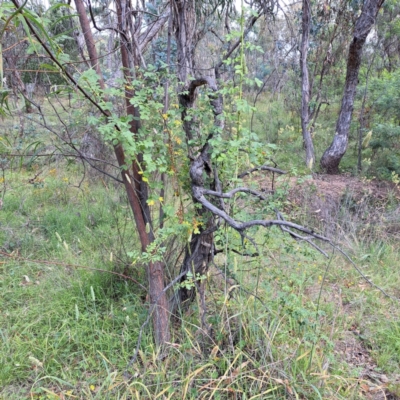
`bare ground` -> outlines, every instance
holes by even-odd
[[[304,222],[311,225],[327,235],[334,237],[340,232],[352,230],[358,234],[377,236],[388,235],[400,238],[400,186],[388,181],[369,180],[347,175],[337,175],[315,174],[306,178],[302,178],[281,176],[278,178],[259,174],[250,178],[256,181],[260,189],[265,192],[273,191],[286,188],[291,211],[298,211],[298,215],[304,217]]]

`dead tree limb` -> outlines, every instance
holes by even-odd
[[[287,172],[271,166],[264,165],[262,166],[252,168],[249,170],[245,171],[238,175],[238,178],[242,178],[245,176],[257,171],[267,171],[279,174],[286,174]]]

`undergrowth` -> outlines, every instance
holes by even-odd
[[[98,175],[82,178],[82,168],[76,161],[53,158],[48,161],[34,157],[10,164],[2,161],[0,227],[0,273],[1,295],[0,330],[2,345],[0,351],[0,399],[38,399],[364,399],[370,391],[388,389],[395,394],[400,392],[396,374],[400,367],[399,303],[388,298],[365,281],[349,262],[335,250],[327,259],[306,244],[296,241],[276,228],[251,232],[258,245],[257,250],[229,229],[218,233],[215,243],[225,251],[217,255],[206,278],[207,332],[200,325],[199,302],[195,301],[172,320],[172,342],[159,351],[154,347],[150,325],[143,327],[137,360],[131,364],[141,329],[147,318],[149,309],[144,268],[133,263],[128,253],[139,250],[138,239],[123,191],[114,183]],[[300,205],[293,206],[288,198],[292,179],[306,182],[305,170],[292,154],[302,148],[295,122],[278,104],[272,103],[266,108],[280,116],[265,134],[265,140],[280,145],[285,151],[277,149],[274,158],[290,166],[291,173],[276,189],[265,211],[271,212],[277,206],[292,219],[323,231],[328,224],[335,240],[354,260],[365,276],[394,297],[399,298],[399,250],[396,244],[397,196],[383,207],[361,201],[350,193],[343,196],[338,208],[322,221],[308,200],[317,194],[310,184]],[[365,386],[365,365],[353,362],[357,348],[351,348],[354,341],[370,356],[374,373],[388,376],[385,385]],[[30,143],[35,139],[45,148],[55,145],[37,129],[27,135],[13,134],[8,146],[24,153],[32,150]],[[265,123],[261,108],[253,123],[259,134]],[[179,267],[179,255],[167,260],[172,273]],[[237,216],[245,218],[247,212],[238,201]],[[388,221],[392,222],[393,232],[385,232]],[[251,256],[228,252],[231,247]],[[326,135],[322,124],[317,135]]]
[[[399,343],[398,306],[368,285],[346,261],[336,253],[327,261],[314,250],[284,235],[276,228],[258,233],[256,239],[262,252],[256,258],[227,253],[217,256],[207,279],[207,320],[211,328],[206,335],[200,327],[198,303],[194,303],[174,321],[172,343],[160,352],[154,348],[150,327],[145,328],[137,361],[127,369],[136,346],[140,328],[147,316],[146,291],[139,284],[145,280],[139,268],[135,270],[124,252],[138,247],[123,195],[105,183],[83,182],[78,188],[78,166],[68,170],[48,168],[43,171],[41,184],[28,183],[35,171],[23,169],[7,174],[7,188],[1,213],[1,251],[10,256],[1,256],[1,311],[0,320],[2,343],[0,354],[1,397],[5,399],[41,399],[70,398],[93,399],[208,399],[239,399],[316,398],[355,399],[363,397],[354,368],[335,348],[345,332],[357,331],[374,358],[380,371],[389,374],[398,370],[400,361],[398,355]],[[397,247],[387,242],[365,246],[361,242],[350,250],[366,275],[389,292],[396,294],[399,282],[394,270],[399,264]],[[129,273],[138,283],[99,270]],[[234,241],[235,233],[228,231],[225,239]]]

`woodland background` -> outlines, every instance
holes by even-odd
[[[399,250],[400,214],[399,200],[400,168],[400,6],[396,0],[268,1],[190,0],[40,2],[11,0],[0,4],[1,73],[0,102],[0,261],[1,305],[0,397],[6,399],[293,399],[396,399],[400,397]]]

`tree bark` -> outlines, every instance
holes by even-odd
[[[303,0],[302,27],[302,32],[301,55],[300,62],[302,74],[302,98],[301,119],[303,142],[306,154],[306,164],[309,169],[313,168],[315,160],[314,148],[311,133],[309,129],[310,113],[309,107],[310,95],[310,88],[309,75],[307,61],[309,42],[310,25],[311,13],[310,0]]]
[[[358,76],[361,63],[362,51],[368,35],[375,23],[378,12],[383,4],[384,0],[365,0],[361,14],[356,23],[352,41],[350,45],[347,63],[347,72],[341,108],[337,122],[335,135],[332,143],[328,149],[324,152],[320,162],[322,169],[329,174],[335,174],[339,172],[339,165],[341,160],[347,149],[349,132],[354,105],[354,101],[358,80]]]
[[[13,92],[16,94],[19,92],[21,93],[24,99],[25,111],[27,114],[32,113],[32,103],[30,102],[28,92],[21,76],[20,72],[18,68],[18,59],[19,55],[14,51],[8,51],[6,50],[5,54],[0,55],[0,57],[3,56],[4,61],[8,66],[11,72],[13,78],[12,87]],[[7,31],[5,33],[4,43],[10,42],[8,39],[12,38],[12,33]]]

